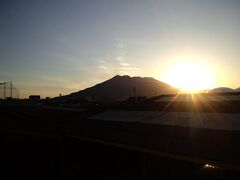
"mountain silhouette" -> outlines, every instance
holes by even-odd
[[[236,87],[235,92],[240,92],[240,87],[238,88],[237,89]]]
[[[209,91],[209,93],[227,93],[240,92],[240,88],[233,89],[228,87],[217,87],[219,88],[215,88]]]
[[[126,75],[122,76],[118,75],[110,79],[94,86],[77,92],[73,93],[69,95],[63,96],[60,98],[69,99],[76,99],[82,97],[90,97],[93,99],[97,100],[101,99],[124,100],[132,96],[143,96],[150,97],[159,95],[164,94],[174,94],[178,92],[179,91],[175,88],[167,84],[150,77],[131,77]]]
[[[226,87],[217,87],[219,88],[215,88],[211,90],[210,89],[210,93],[223,93],[234,92],[234,89]]]

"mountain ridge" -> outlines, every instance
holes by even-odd
[[[234,88],[224,87],[219,87],[212,89],[208,92],[211,93],[229,93],[236,92],[240,92],[240,87],[238,88],[232,89]]]
[[[93,86],[70,94],[65,96],[60,97],[62,98],[69,99],[76,99],[82,97],[90,97],[94,99],[108,99],[123,100],[128,98],[132,96],[143,96],[150,97],[163,94],[174,94],[178,92],[178,89],[171,86],[165,83],[155,79],[151,77],[142,77],[134,76],[136,77],[131,77],[127,75],[119,76],[121,75],[117,75],[103,82],[97,84]]]

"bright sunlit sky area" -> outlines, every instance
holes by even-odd
[[[223,86],[234,88],[240,87],[240,0],[234,0],[111,0],[1,0],[0,15],[0,82],[11,80],[20,89],[21,97],[26,97],[31,94],[40,94],[44,96],[58,96],[58,94],[66,94],[86,88],[108,79],[118,74],[134,76],[151,77],[178,87],[192,90],[199,89],[205,89]],[[195,83],[194,80],[202,83]]]

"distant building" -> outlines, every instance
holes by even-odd
[[[30,95],[29,98],[29,100],[39,101],[41,99],[40,95]]]

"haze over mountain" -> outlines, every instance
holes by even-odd
[[[117,75],[110,79],[94,86],[62,97],[62,98],[67,99],[76,99],[80,97],[90,97],[94,99],[116,99],[123,100],[129,98],[127,97],[136,96],[145,96],[149,97],[158,95],[163,94],[171,94],[176,93],[179,91],[177,89],[167,84],[150,77],[131,77],[126,75],[122,76]]]
[[[225,93],[236,92],[240,92],[240,88],[233,89],[228,87],[217,87],[219,88],[215,88],[209,91],[209,93]]]

